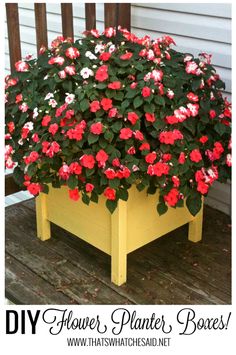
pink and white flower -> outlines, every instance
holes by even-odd
[[[80,75],[84,78],[82,79],[86,79],[90,77],[90,76],[94,76],[94,73],[90,68],[86,67],[84,68],[80,71]]]

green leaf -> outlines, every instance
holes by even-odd
[[[43,186],[42,192],[46,194],[50,193],[49,192],[49,186],[46,184],[41,185]]]
[[[88,109],[90,105],[89,104],[89,100],[87,99],[82,99],[84,100],[80,101],[80,108],[82,112],[84,112]]]
[[[29,175],[31,177],[36,173],[38,168],[37,169],[37,164],[35,163],[33,163],[29,165],[27,171],[27,175]]]
[[[165,106],[165,100],[162,96],[158,95],[157,94],[154,98],[155,103],[158,105]]]
[[[201,79],[199,78],[195,79],[193,79],[192,84],[192,89],[194,93],[197,89],[199,89],[201,83]]]
[[[124,93],[120,91],[116,92],[113,96],[117,101],[122,101],[124,97]]]
[[[137,90],[133,89],[134,90],[130,89],[127,93],[125,97],[130,99],[135,97],[137,94],[138,93]]]
[[[113,132],[118,133],[122,127],[122,122],[120,121],[116,121],[111,127],[113,131]]]
[[[145,185],[142,183],[138,183],[140,184],[136,185],[136,188],[139,190],[137,191],[141,191],[145,189]]]
[[[96,88],[99,89],[105,89],[107,86],[108,85],[104,83],[100,83],[96,85]]]
[[[191,195],[187,197],[186,202],[187,207],[190,212],[195,217],[200,210],[202,205],[202,202],[201,195],[195,191],[192,191]]]
[[[124,109],[125,109],[130,106],[130,101],[126,99],[127,100],[124,100],[121,104],[121,108]]]
[[[112,214],[115,210],[117,206],[117,201],[109,200],[106,201],[106,206],[110,212]]]
[[[72,190],[76,188],[78,184],[78,179],[76,175],[71,175],[68,180],[67,183],[68,187]]]
[[[139,96],[138,96],[134,99],[133,104],[135,108],[136,108],[140,107],[143,103],[143,99]]]
[[[99,137],[99,135],[96,135],[92,133],[89,133],[88,136],[87,140],[88,139],[89,146],[90,145],[98,141]]]
[[[153,185],[150,185],[147,190],[147,193],[150,194],[155,194],[157,189],[157,187]]]
[[[203,112],[207,112],[208,113],[209,112],[211,108],[210,103],[209,101],[205,101],[201,100],[200,103],[201,108],[205,111]]]
[[[18,185],[22,185],[24,181],[24,173],[18,166],[16,167],[15,168],[13,172],[13,178]]]
[[[225,133],[227,128],[226,127],[225,125],[219,122],[216,124],[215,123],[214,130],[221,136]]]
[[[145,104],[144,107],[144,111],[147,113],[154,113],[155,111],[155,106],[152,102],[151,104]]]
[[[114,137],[114,133],[112,131],[108,130],[107,130],[104,135],[104,138],[110,142],[111,142]]]
[[[129,196],[128,191],[126,189],[120,188],[119,191],[119,198],[125,201],[127,201]]]
[[[116,178],[109,180],[109,186],[114,189],[118,188],[120,185],[120,179]]]
[[[98,197],[97,193],[96,193],[93,191],[92,191],[90,199],[92,202],[98,203]]]
[[[195,135],[196,130],[197,120],[194,118],[188,118],[184,121],[183,122],[183,126],[187,129],[193,134],[191,135]]]
[[[168,206],[163,202],[159,202],[161,203],[158,203],[157,207],[157,211],[160,216],[166,213],[168,209]]]
[[[90,200],[89,196],[85,193],[83,193],[82,197],[82,201],[87,205],[89,205],[90,201]]]

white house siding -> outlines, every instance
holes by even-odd
[[[213,63],[222,79],[226,84],[225,94],[231,98],[231,5],[220,3],[156,3],[138,3],[132,4],[131,17],[132,31],[141,36],[147,34],[154,38],[167,34],[173,37],[177,44],[177,49],[184,52],[190,52],[197,56],[199,52],[207,52],[213,54]],[[19,4],[20,29],[22,46],[22,57],[29,53],[36,54],[35,20],[33,11],[34,7],[33,3],[31,4]],[[222,185],[216,182],[208,197],[206,202],[215,207],[229,214],[230,212],[230,184]],[[50,43],[57,35],[61,34],[62,29],[60,16],[61,12],[59,3],[57,4],[47,4],[48,37]],[[85,26],[84,4],[73,3],[74,23],[74,29],[75,37],[78,38],[84,30]],[[103,4],[97,4],[96,8],[97,22],[97,28],[102,31],[104,22]],[[6,30],[6,62],[5,69],[9,72],[9,52]]]

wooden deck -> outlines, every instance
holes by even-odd
[[[203,241],[195,244],[187,240],[187,230],[186,225],[132,253],[128,257],[128,282],[119,288],[110,282],[110,257],[107,255],[54,225],[52,229],[52,237],[49,241],[41,242],[36,237],[35,214],[34,200],[29,200],[6,208],[6,297],[16,304],[231,304],[231,228],[229,216],[206,206],[204,212],[204,220]]]

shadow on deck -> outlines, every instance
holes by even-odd
[[[230,218],[222,213],[206,206],[204,213],[204,220],[203,241],[195,244],[187,240],[187,226],[182,227],[128,255],[128,282],[119,288],[110,282],[110,257],[102,252],[54,225],[52,227],[52,237],[49,241],[41,242],[36,237],[35,212],[34,200],[30,200],[6,208],[6,297],[16,304],[231,304],[231,233]]]

